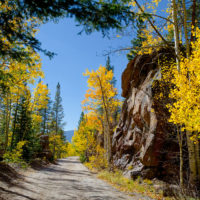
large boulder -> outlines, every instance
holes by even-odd
[[[157,100],[156,96],[159,90],[159,86],[155,89],[153,85],[161,76],[158,61],[167,57],[172,57],[171,51],[168,49],[161,49],[160,51],[152,53],[151,55],[140,55],[135,57],[128,65],[122,75],[122,96],[125,98],[119,123],[113,136],[112,144],[113,150],[113,161],[116,166],[126,171],[129,177],[134,177],[139,175],[147,178],[162,177],[162,178],[173,175],[177,176],[178,145],[171,135],[173,132],[174,128],[168,121],[169,114],[165,106],[166,104]],[[173,174],[171,174],[171,170],[167,171],[166,166],[165,168],[167,162],[169,166],[167,168],[173,168],[174,170]]]
[[[53,156],[51,150],[50,152],[49,141],[49,136],[47,135],[41,135],[40,138],[41,151],[38,155],[39,158],[45,158],[50,161],[53,160]]]

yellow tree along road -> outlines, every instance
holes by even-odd
[[[24,180],[15,185],[10,187],[0,184],[0,193],[4,199],[9,200],[134,200],[145,199],[142,197],[137,195],[133,197],[127,195],[117,190],[110,185],[103,181],[97,178],[91,173],[88,170],[83,164],[81,164],[78,157],[70,157],[68,158],[59,160],[57,165],[52,165],[43,169],[39,170],[32,170],[29,172],[24,174]]]

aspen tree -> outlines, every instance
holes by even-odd
[[[90,110],[97,111],[98,108],[101,107],[103,108],[104,117],[106,122],[104,128],[104,142],[106,153],[107,160],[110,165],[112,157],[111,141],[112,131],[112,126],[111,122],[113,121],[112,114],[113,110],[110,108],[115,108],[115,109],[120,105],[119,100],[115,98],[117,92],[116,88],[114,88],[112,83],[111,83],[113,79],[113,74],[112,70],[108,71],[105,67],[101,66],[95,71],[93,70],[90,72],[87,70],[84,76],[88,76],[88,86],[89,88],[85,96],[86,97],[84,101],[82,102],[83,104],[83,108],[87,110]]]

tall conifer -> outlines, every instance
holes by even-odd
[[[62,134],[63,130],[63,124],[64,126],[63,120],[64,116],[64,112],[62,104],[61,92],[61,88],[59,83],[58,83],[56,88],[56,92],[55,99],[53,105],[52,113],[53,115],[53,119],[55,124],[54,125],[54,130],[56,135],[58,134]]]

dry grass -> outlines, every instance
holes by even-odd
[[[164,199],[162,192],[163,191],[156,191],[156,189],[155,189],[152,181],[150,180],[142,180],[139,178],[136,180],[129,180],[129,179],[124,177],[121,171],[118,170],[114,172],[102,171],[98,173],[98,178],[102,179],[108,182],[118,189],[125,192],[129,193],[131,196],[131,193],[138,193],[149,197],[153,199],[162,200],[173,200],[173,198],[165,197]]]

